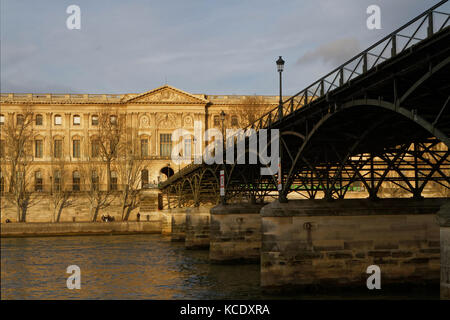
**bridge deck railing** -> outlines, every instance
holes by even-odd
[[[450,25],[450,13],[443,12],[444,6],[449,0],[443,0],[438,3],[360,53],[330,72],[301,91],[282,102],[281,108],[279,106],[269,111],[238,134],[229,138],[244,139],[249,135],[249,129],[253,129],[256,131],[263,128],[267,128],[277,121],[290,114],[308,105],[315,100],[324,97],[334,90],[344,86],[354,79],[368,72],[380,64],[392,58]],[[160,188],[164,188],[168,186],[173,182],[202,166],[202,164],[196,164],[192,163],[170,177],[165,181],[160,184]]]
[[[290,114],[317,99],[325,96],[334,90],[343,86],[353,79],[366,73],[378,65],[389,59],[394,57],[421,41],[426,39],[450,25],[450,14],[445,12],[440,11],[449,0],[443,0],[371,46],[304,89],[283,102],[281,107],[276,107],[265,114],[253,123],[249,125],[246,129],[252,128],[256,130],[269,127],[275,122]]]

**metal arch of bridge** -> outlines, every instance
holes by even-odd
[[[356,183],[361,183],[371,198],[375,198],[383,185],[390,184],[419,198],[426,185],[431,182],[450,190],[448,149],[437,149],[439,141],[450,147],[450,111],[449,102],[450,66],[449,49],[450,39],[449,14],[439,11],[447,1],[441,2],[328,74],[266,114],[246,129],[276,128],[281,131],[282,176],[283,188],[279,196],[283,198],[292,192],[298,192],[308,198],[315,198],[320,190],[326,199],[344,198],[349,188]],[[228,199],[243,195],[253,200],[264,197],[276,191],[276,179],[272,177],[262,177],[257,174],[258,166],[226,165],[226,195]],[[202,164],[189,166],[163,183],[162,189],[168,190],[181,181],[206,170],[207,166]],[[220,165],[216,165],[211,176],[207,180],[217,183],[214,190],[217,199],[218,173]],[[201,202],[201,192],[191,186],[194,206]],[[426,34],[422,39],[418,36],[424,29]],[[411,34],[404,35],[409,27]],[[437,15],[443,18],[438,23]]]

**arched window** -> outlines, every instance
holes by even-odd
[[[148,138],[146,137],[141,137],[141,157],[147,157],[149,154],[148,149]]]
[[[0,125],[4,125],[5,121],[5,118],[4,114],[0,114]]]
[[[73,118],[73,125],[80,125],[81,123],[81,119],[80,115],[74,115]]]
[[[73,145],[73,158],[80,158],[81,156],[81,143],[79,139],[75,139],[72,141]]]
[[[117,173],[114,171],[112,171],[111,174],[111,190],[117,190],[117,184],[118,180],[117,177]]]
[[[36,139],[35,142],[35,157],[38,158],[42,158],[43,156],[43,140],[41,139]]]
[[[91,142],[91,156],[94,158],[99,157],[100,153],[100,141],[97,139],[93,139]]]
[[[80,181],[81,179],[79,171],[75,171],[73,172],[72,183],[72,190],[75,191],[80,191]]]
[[[57,125],[62,125],[62,119],[61,115],[55,115],[54,118],[54,124]]]
[[[38,126],[42,126],[43,124],[43,116],[41,114],[37,114],[35,120],[36,125]]]
[[[36,171],[35,174],[35,191],[40,192],[43,190],[43,182],[42,175],[41,171]]]
[[[61,158],[63,154],[63,143],[62,139],[55,139],[54,142],[54,158]]]
[[[149,176],[148,171],[147,169],[143,169],[141,172],[141,184],[142,188],[147,188],[149,183]]]

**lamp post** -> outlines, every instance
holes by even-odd
[[[277,69],[278,73],[279,71],[279,97],[278,116],[278,120],[281,120],[283,116],[283,111],[282,88],[282,73],[284,69],[284,66],[285,62],[282,58],[282,56],[279,56],[278,60],[276,61]],[[287,200],[283,195],[283,191],[282,184],[283,186],[282,171],[281,165],[282,153],[282,146],[280,142],[279,146],[278,173],[277,185],[278,193],[279,194],[278,199],[280,203],[287,202]]]
[[[221,125],[222,133],[222,140],[223,138],[222,145],[222,159],[223,157],[222,165],[222,169],[220,173],[220,194],[221,204],[224,205],[226,204],[225,189],[225,162],[224,158],[225,144],[225,139],[224,124],[226,113],[222,110],[220,114]]]
[[[285,62],[282,58],[282,56],[279,56],[278,60],[276,61],[277,67],[278,73],[279,71],[279,107],[278,105],[279,111],[279,120],[281,119],[283,115],[282,114],[282,73],[284,69],[284,66]]]

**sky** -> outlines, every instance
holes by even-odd
[[[438,0],[185,0],[94,0],[38,0],[0,0],[1,79],[1,92],[34,93],[141,93],[168,84],[191,93],[219,94],[278,95],[278,84],[275,60],[281,55],[286,62],[283,74],[283,90],[286,95],[294,94],[438,2]],[[70,30],[65,26],[69,14],[65,12],[69,5],[79,5],[81,12],[81,30]],[[366,25],[367,9],[371,5],[378,5],[381,10],[381,30],[369,30]]]

